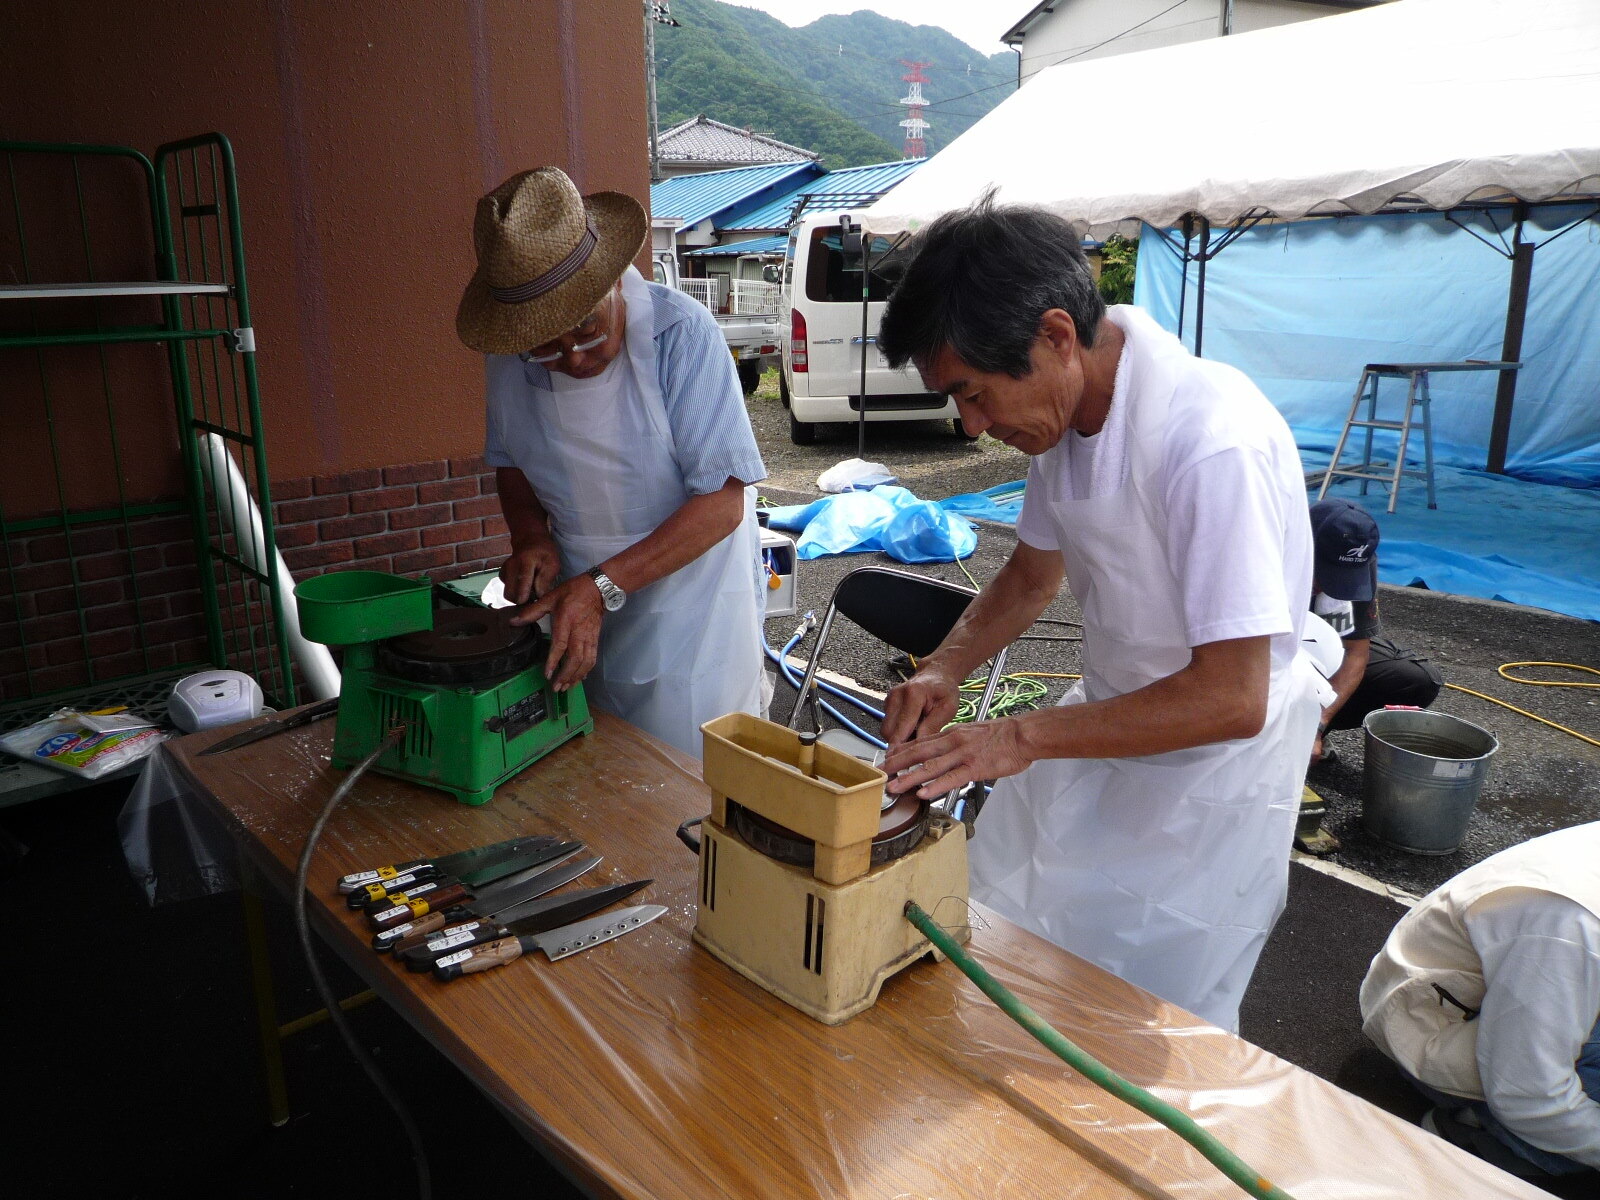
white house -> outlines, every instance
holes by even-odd
[[[1019,52],[1019,85],[1041,70],[1065,61],[1083,61],[1288,24],[1373,6],[1388,0],[1180,0],[1175,5],[1169,0],[1040,0],[1000,38]]]

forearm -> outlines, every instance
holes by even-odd
[[[1260,732],[1265,720],[1270,666],[1269,639],[1263,637],[1217,642],[1195,648],[1190,664],[1177,672],[1134,691],[1102,701],[1054,707],[1016,716],[1023,752],[1029,761],[1051,758],[1118,758],[1150,755],[1253,736]]]
[[[919,665],[924,669],[939,671],[959,681],[1026,632],[1057,595],[1064,574],[1059,553],[1039,550],[1019,542],[1004,566],[980,592],[938,648]]]
[[[1340,711],[1361,684],[1370,658],[1370,641],[1366,639],[1352,638],[1344,642],[1345,654],[1340,666],[1328,682],[1335,692],[1335,699],[1323,709],[1321,720],[1325,725]]]
[[[497,467],[496,472],[496,485],[502,511],[513,547],[520,549],[551,540],[547,514],[522,471],[514,467]]]
[[[744,483],[730,478],[719,491],[691,497],[649,535],[598,565],[624,592],[633,593],[671,574],[698,558],[737,529],[744,517]]]

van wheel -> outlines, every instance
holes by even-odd
[[[816,441],[817,431],[817,424],[797,420],[791,413],[790,418],[790,435],[792,443],[796,445],[810,445]]]
[[[778,372],[778,383],[779,397],[783,407],[788,410],[791,405],[791,399],[786,377],[781,367]]]
[[[971,442],[978,440],[982,435],[981,431],[977,434],[968,434],[962,422],[959,418],[953,418],[951,421],[952,428],[956,438]]]
[[[758,362],[738,362],[736,366],[738,378],[743,392],[747,395],[753,394],[759,386],[761,377],[761,370]]]

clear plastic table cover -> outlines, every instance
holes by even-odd
[[[991,1004],[949,963],[924,960],[888,980],[875,1007],[836,1028],[819,1024],[743,978],[692,942],[697,861],[674,835],[683,819],[707,813],[710,799],[694,761],[601,713],[594,734],[568,743],[509,782],[481,809],[381,775],[364,779],[329,825],[313,862],[314,916],[331,945],[589,1192],[626,1197],[1232,1197],[1243,1193],[1175,1134],[1078,1076]],[[1303,1200],[1545,1195],[1339,1089],[1126,983],[955,897],[933,913],[943,924],[972,923],[971,951],[1005,985],[1089,1054],[1193,1117],[1266,1178]],[[670,913],[636,932],[552,964],[539,954],[450,984],[407,972],[369,949],[370,931],[335,896],[334,881],[349,871],[535,832],[581,838],[605,859],[584,884],[654,877],[634,901],[667,904]],[[328,762],[329,722],[206,759],[192,756],[212,735],[199,733],[172,745],[173,761],[269,881],[287,888],[305,831],[341,776]]]

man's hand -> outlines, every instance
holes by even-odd
[[[560,554],[553,540],[542,539],[513,550],[498,572],[503,584],[506,599],[514,604],[522,605],[539,598],[548,591],[560,574]]]
[[[514,625],[534,624],[547,614],[551,615],[551,647],[543,670],[557,692],[564,692],[586,677],[596,663],[604,608],[596,582],[588,574],[580,574],[517,611],[509,622]]]
[[[899,745],[889,753],[882,767],[890,777],[886,789],[893,795],[916,789],[918,797],[930,800],[972,781],[995,779],[1017,774],[1030,765],[1022,746],[1021,725],[1014,717],[954,726],[943,732]]]
[[[926,737],[939,733],[954,717],[958,708],[960,680],[951,680],[938,669],[925,665],[909,680],[893,688],[887,698],[881,731],[890,748],[913,737]]]

